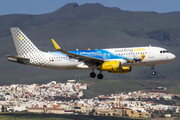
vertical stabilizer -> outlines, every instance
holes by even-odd
[[[34,53],[39,52],[39,50],[30,40],[19,28],[15,27],[9,29],[11,29],[11,31],[13,38],[16,49],[18,56],[20,56],[24,55],[28,53]]]

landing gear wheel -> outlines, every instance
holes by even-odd
[[[152,71],[152,75],[156,75],[156,72],[154,71]]]
[[[151,66],[152,74],[152,75],[156,75],[156,72],[154,70],[154,65]]]
[[[103,75],[101,74],[102,73],[98,74],[97,78],[99,79],[103,79]]]
[[[91,78],[95,78],[96,76],[97,75],[93,72],[91,72],[90,75]]]

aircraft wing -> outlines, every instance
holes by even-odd
[[[57,50],[61,52],[62,53],[66,54],[66,55],[70,57],[68,58],[73,58],[78,60],[81,61],[85,62],[87,64],[91,64],[92,66],[93,63],[100,62],[104,62],[104,60],[102,59],[94,58],[90,57],[77,54],[66,51],[60,48],[58,44],[52,39],[51,39],[56,49]]]

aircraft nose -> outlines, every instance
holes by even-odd
[[[176,58],[177,57],[173,54],[171,54],[169,58],[170,60],[174,61]]]

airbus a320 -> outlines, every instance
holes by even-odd
[[[98,79],[103,79],[103,76],[102,71],[106,71],[112,73],[127,73],[131,72],[133,66],[151,66],[152,71],[152,75],[155,75],[156,73],[154,70],[154,66],[157,65],[169,63],[175,60],[175,58],[176,58],[174,54],[167,52],[169,51],[163,48],[151,46],[141,47],[118,48],[106,49],[83,50],[67,51],[63,49],[52,39],[52,41],[57,51],[55,52],[44,52],[38,49],[31,41],[19,28],[15,27],[10,29],[12,30],[11,31],[14,42],[16,48],[17,54],[16,56],[8,55],[7,56],[9,61],[27,65],[32,66],[43,68],[61,70],[86,69],[89,69],[93,71],[90,74],[91,79],[96,77],[94,70],[98,70],[100,71],[98,75],[97,76]]]

